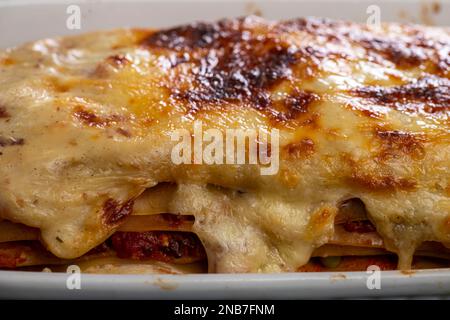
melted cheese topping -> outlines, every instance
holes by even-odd
[[[0,217],[40,229],[42,242],[56,256],[68,259],[79,257],[109,237],[132,211],[133,202],[146,190],[162,182],[175,182],[178,188],[167,196],[168,212],[195,215],[194,229],[207,249],[210,272],[266,272],[293,271],[308,261],[312,251],[333,237],[337,206],[343,200],[356,197],[364,202],[370,218],[389,249],[399,254],[401,268],[408,268],[415,249],[424,241],[438,241],[450,246],[450,100],[449,69],[450,34],[445,29],[387,24],[376,30],[352,23],[317,19],[301,19],[284,22],[270,22],[251,17],[244,19],[195,24],[162,31],[140,30],[117,30],[64,38],[42,40],[0,52]],[[275,176],[261,176],[258,165],[173,165],[170,156],[174,142],[169,138],[172,130],[184,128],[192,131],[194,120],[202,120],[205,129],[258,128],[280,130],[280,170]]]

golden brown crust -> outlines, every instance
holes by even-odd
[[[147,48],[163,50],[170,62],[171,76],[167,87],[172,98],[177,101],[189,105],[188,114],[198,113],[202,108],[219,106],[225,103],[234,104],[238,103],[245,107],[250,107],[265,113],[275,121],[284,122],[295,119],[297,115],[306,112],[310,104],[319,99],[319,96],[313,93],[293,88],[291,93],[282,100],[273,101],[270,96],[270,90],[283,80],[288,80],[294,76],[293,66],[301,69],[305,60],[310,60],[308,52],[294,47],[280,40],[279,34],[272,32],[270,26],[260,23],[248,26],[244,19],[236,20],[223,20],[216,23],[198,23],[186,26],[156,32],[145,39],[141,44]],[[186,75],[180,69],[186,65],[190,70],[188,83],[185,79]]]
[[[305,19],[298,19],[280,23],[277,29],[290,32],[305,31],[309,34],[323,38],[328,42],[338,44],[349,43],[363,47],[369,58],[378,61],[386,59],[401,68],[410,68],[423,64],[428,66],[432,72],[441,72],[447,75],[450,67],[450,60],[448,54],[448,43],[444,40],[431,40],[427,34],[420,26],[408,25],[403,25],[400,33],[384,34],[373,33],[371,29],[367,26],[356,26],[354,23],[320,18],[307,18]],[[352,55],[346,52],[347,56],[352,57]],[[344,56],[343,52],[340,56]]]
[[[442,78],[437,76],[427,76],[403,85],[390,87],[372,86],[357,88],[352,90],[352,94],[358,97],[364,98],[364,102],[368,104],[375,104],[395,109],[403,112],[415,114],[426,114],[427,116],[440,117],[447,119],[450,102],[450,80],[446,78]]]

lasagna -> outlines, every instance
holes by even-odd
[[[450,29],[391,23],[374,26],[317,18],[272,21],[251,17],[192,24],[163,30],[123,29],[41,40],[0,51],[0,269],[64,271],[66,266],[76,264],[85,272],[110,273],[226,273],[365,270],[370,265],[378,265],[382,270],[449,267],[450,251]],[[202,121],[204,128],[223,132],[227,129],[279,130],[279,170],[273,175],[260,175],[261,164],[175,164],[170,157],[176,143],[170,134],[179,128],[192,133],[194,121]]]

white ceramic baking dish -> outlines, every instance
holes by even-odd
[[[219,299],[223,298],[244,299],[302,298],[353,298],[376,297],[450,297],[450,270],[430,270],[404,274],[396,271],[380,273],[380,289],[369,289],[373,284],[372,274],[364,272],[334,273],[308,273],[224,275],[217,274],[176,276],[168,275],[80,275],[80,290],[67,288],[68,274],[0,271],[0,298],[89,298],[162,299],[169,298],[192,299]],[[310,15],[353,20],[363,22],[368,18],[367,8],[371,5],[378,5],[381,10],[381,20],[386,21],[414,22],[446,25],[450,24],[450,2],[441,0],[437,6],[435,1],[364,1],[336,0],[318,1],[310,0],[288,1],[192,1],[186,0],[170,1],[32,1],[0,0],[0,47],[5,48],[41,38],[85,32],[101,29],[132,26],[137,27],[166,27],[198,20],[211,20],[257,13],[272,19],[282,19]],[[69,29],[66,24],[68,16],[67,9],[70,4],[77,4],[81,10],[81,29]]]
[[[253,299],[315,299],[338,298],[366,298],[370,297],[387,298],[427,297],[446,298],[450,297],[450,270],[429,270],[404,273],[396,271],[381,272],[379,289],[373,287],[372,275],[364,272],[330,273],[295,273],[273,274],[237,274],[169,275],[81,275],[77,282],[72,281],[69,274],[60,274],[4,271],[0,273],[0,298],[39,299]],[[79,289],[74,288],[76,283],[80,284]]]

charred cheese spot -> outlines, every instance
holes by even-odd
[[[162,31],[158,31],[142,41],[142,45],[147,46],[166,48],[179,51],[178,50],[210,47],[215,46],[220,46],[220,42],[216,41],[234,36],[239,37],[239,31],[238,26],[234,25],[232,21],[221,21],[217,23],[201,23],[201,22]]]
[[[447,73],[450,67],[450,60],[446,41],[430,41],[429,36],[415,26],[403,26],[404,33],[400,34],[393,32],[390,34],[377,34],[367,27],[354,28],[354,26],[351,22],[341,21],[319,18],[302,18],[284,22],[278,24],[276,28],[285,32],[305,32],[309,34],[322,39],[326,42],[337,44],[347,44],[360,46],[366,50],[366,55],[372,59],[381,63],[385,60],[392,62],[398,67],[407,69],[423,65],[430,65],[433,72],[433,67],[443,74]],[[383,27],[389,30],[389,25]],[[350,55],[347,54],[351,58],[355,58]]]
[[[189,106],[189,114],[196,114],[206,105],[220,105],[224,102],[233,103],[242,103],[266,114],[277,122],[288,122],[301,113],[306,112],[309,104],[318,99],[317,94],[296,89],[284,99],[274,102],[270,95],[271,90],[283,81],[291,81],[293,74],[303,66],[307,66],[308,57],[303,50],[282,41],[278,38],[269,34],[261,35],[253,24],[244,18],[240,20],[226,20],[216,23],[200,23],[154,33],[142,43],[145,47],[153,49],[167,49],[175,51],[176,57],[172,64],[172,70],[168,87],[170,89],[172,98]],[[182,70],[181,65],[189,67],[187,72]],[[262,24],[263,29],[268,27]]]
[[[107,61],[112,65],[119,68],[129,64],[131,61],[127,59],[124,55],[120,54],[115,54],[117,55],[113,55],[107,58]]]
[[[117,128],[116,131],[116,132],[125,137],[129,138],[133,137],[132,136],[131,132],[125,129],[121,128]]]
[[[0,104],[0,119],[3,119],[1,118],[5,119],[10,117],[9,113],[7,112],[6,107],[5,107]]]
[[[375,37],[363,37],[357,40],[363,47],[367,49],[368,54],[373,56],[373,53],[381,54],[382,57],[391,61],[400,67],[406,68],[413,67],[420,65],[422,62],[427,60],[428,56],[421,47],[408,45],[403,42],[400,42],[393,40]]]
[[[406,178],[396,177],[389,175],[383,175],[376,173],[355,172],[349,180],[349,182],[359,187],[362,187],[370,191],[381,192],[402,191],[412,191],[416,188],[416,183],[414,180]]]
[[[119,115],[100,116],[94,113],[94,111],[88,110],[81,106],[77,106],[74,110],[73,114],[76,119],[85,125],[92,127],[104,128],[124,121],[125,119],[123,116]]]
[[[382,142],[382,149],[380,155],[381,159],[397,158],[401,158],[405,156],[409,156],[416,159],[422,159],[425,155],[425,146],[424,148],[425,138],[420,134],[416,134],[407,132],[403,132],[395,130],[391,131],[377,130],[376,135]]]
[[[16,203],[19,207],[23,208],[25,205],[25,201],[23,199],[19,198],[16,199]]]
[[[92,73],[92,77],[97,78],[102,78],[107,79],[111,74],[111,68],[117,69],[121,69],[130,64],[132,62],[131,61],[121,54],[116,54],[111,56],[110,56],[103,61],[98,64]]]
[[[413,114],[421,114],[441,116],[448,118],[450,114],[450,80],[443,78],[431,76],[421,78],[416,81],[399,86],[387,87],[376,86],[353,89],[352,94],[358,97],[365,98],[364,103],[372,103],[392,108],[396,110]]]
[[[312,139],[308,138],[304,138],[300,140],[301,141],[291,143],[283,147],[284,151],[283,154],[288,156],[286,157],[288,158],[295,159],[299,159],[306,158],[313,154],[314,152],[315,147],[314,142]]]
[[[308,125],[311,123],[308,121],[314,117],[314,115],[308,114],[309,117],[300,118],[301,115],[307,113],[309,108],[312,103],[320,99],[318,95],[310,92],[302,91],[297,89],[293,92],[280,101],[271,102],[271,106],[266,111],[270,113],[272,121],[271,122],[275,127],[277,124],[300,125]]]

